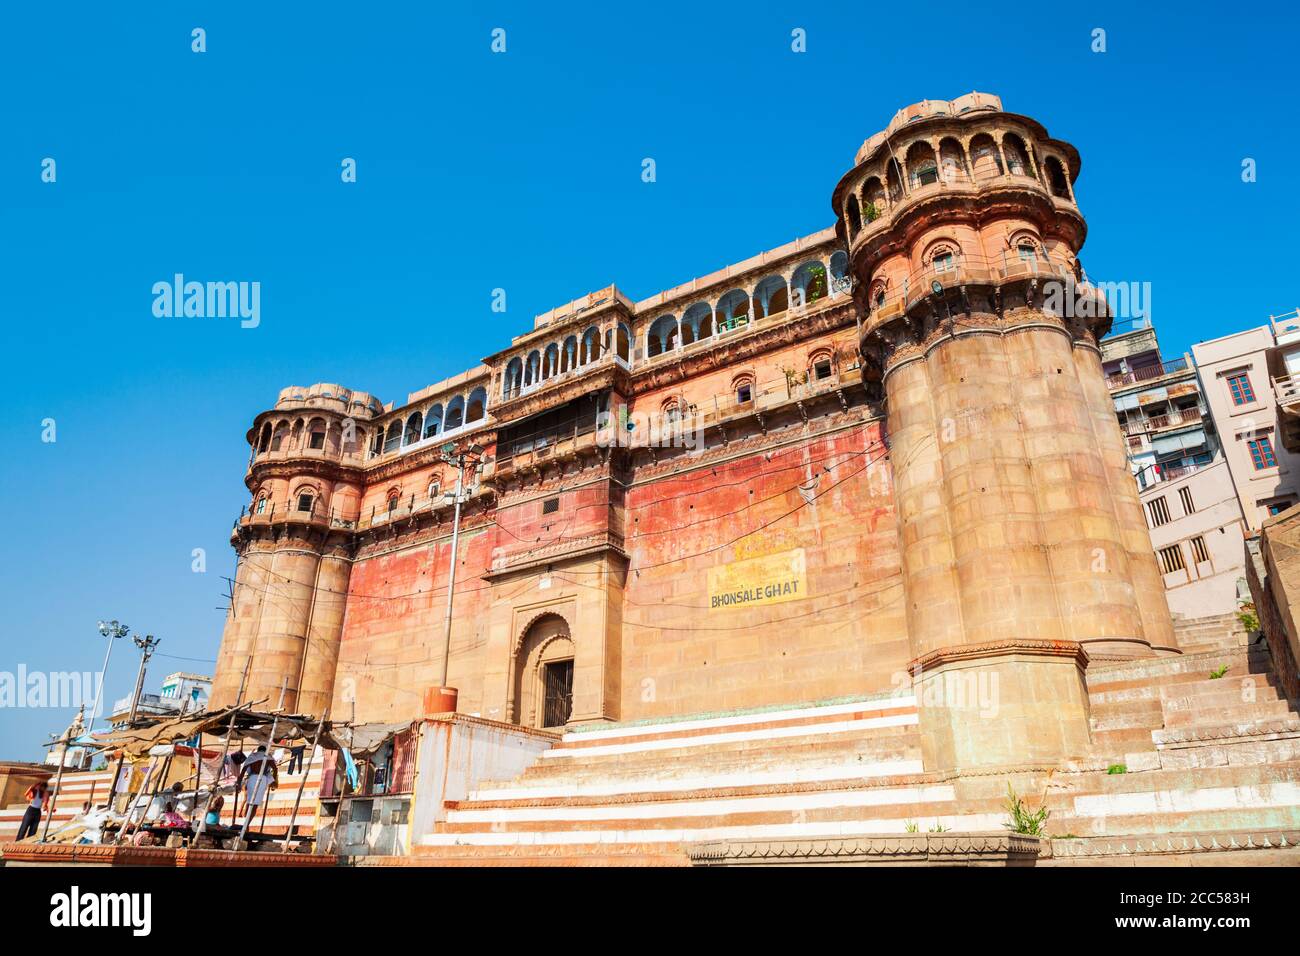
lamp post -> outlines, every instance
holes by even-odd
[[[115,619],[111,621],[98,621],[98,630],[108,641],[106,652],[89,724],[86,732],[89,736],[93,731],[101,702],[103,688],[111,655],[115,640],[126,636],[129,632],[129,627],[120,623]]]
[[[155,638],[151,634],[144,637],[136,636],[132,639],[141,652],[141,660],[133,693],[131,706],[126,724],[127,729],[132,727],[136,718],[147,663],[160,640]],[[119,755],[114,771],[107,800],[107,806],[111,809],[113,800],[116,793],[124,757],[124,749]]]
[[[431,699],[426,701],[426,709],[441,711],[455,711],[458,695],[456,689],[447,687],[451,646],[451,638],[460,517],[463,495],[465,469],[468,461],[477,465],[483,449],[474,443],[459,451],[450,443],[442,448],[442,461],[457,466],[457,478],[454,491],[448,497],[454,498],[454,511],[444,633],[444,648],[439,686],[433,691]]]

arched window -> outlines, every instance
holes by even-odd
[[[712,311],[709,305],[703,302],[697,302],[688,307],[683,314],[683,327],[691,329],[691,341],[697,341],[710,337],[713,333],[713,326]]]
[[[625,361],[630,361],[630,351],[631,335],[629,330],[626,325],[620,323],[617,328],[615,336],[615,345],[616,355]]]
[[[271,440],[272,426],[268,421],[264,425],[261,431],[261,436],[258,447],[258,453],[267,451],[270,445]]]
[[[941,140],[939,161],[941,177],[945,182],[949,184],[969,179],[964,150],[958,141],[949,136]]]
[[[258,498],[255,509],[255,513],[259,515],[265,513],[267,507],[268,497],[264,491]]]
[[[325,447],[326,433],[326,425],[323,419],[319,418],[313,418],[308,426],[307,441],[307,447],[314,450],[323,450]]]
[[[465,419],[467,423],[477,421],[483,418],[485,413],[486,395],[486,390],[480,387],[473,390],[469,398],[466,408]]]
[[[716,312],[719,331],[725,328],[729,330],[748,322],[749,314],[749,297],[742,289],[736,289],[728,292],[719,299],[716,308]]]
[[[856,195],[851,192],[846,204],[846,216],[850,238],[854,237],[861,228],[861,217],[859,205]]]
[[[849,287],[847,271],[848,265],[848,254],[842,250],[837,250],[832,255],[830,261],[830,268],[832,284],[832,292],[847,291]]]
[[[987,134],[979,134],[972,139],[970,146],[974,173],[974,178],[978,181],[990,179],[1002,175],[1003,171],[1001,156],[992,137]]]
[[[389,424],[383,450],[386,454],[400,448],[403,432],[402,422],[398,420]]]
[[[372,456],[377,455],[382,453],[384,440],[384,429],[381,427],[376,430],[373,436],[370,451]]]
[[[733,378],[733,393],[738,404],[745,404],[753,401],[754,395],[754,379],[752,374],[748,373],[744,373]]]
[[[516,356],[507,364],[502,383],[502,398],[508,398],[517,393],[522,386],[523,362]]]
[[[646,352],[647,356],[655,356],[676,349],[678,342],[678,326],[676,316],[672,315],[664,315],[655,320],[651,325],[647,333]]]
[[[877,278],[871,284],[868,297],[869,306],[873,309],[878,309],[884,306],[886,299],[886,295],[887,281],[882,278]]]
[[[444,430],[449,431],[453,429],[458,428],[464,423],[464,412],[465,404],[463,396],[457,396],[449,402],[447,407]]]
[[[886,196],[884,187],[878,177],[873,176],[868,179],[864,185],[863,191],[864,203],[862,210],[864,222],[869,224],[877,219],[884,213],[886,206]]]
[[[424,437],[427,438],[433,437],[440,433],[442,429],[443,409],[441,403],[437,403],[428,410],[425,420]]]
[[[960,249],[955,242],[948,240],[940,240],[930,245],[923,256],[923,261],[930,269],[936,275],[954,271],[960,263]]]
[[[528,355],[525,367],[524,382],[524,386],[530,386],[535,384],[541,380],[541,358],[540,353],[535,350]]]
[[[589,327],[583,334],[581,344],[581,364],[585,365],[598,359],[600,355],[600,333],[596,327]]]
[[[903,194],[901,166],[897,160],[891,156],[886,165],[886,187],[889,203],[895,204],[901,201]]]
[[[808,378],[810,382],[824,380],[830,378],[833,373],[832,355],[828,352],[819,352],[811,356],[808,368]]]
[[[313,512],[315,501],[315,495],[313,489],[309,488],[300,488],[296,496],[296,511],[309,513]]]
[[[1023,141],[1020,137],[1013,133],[1007,133],[1003,139],[1003,152],[1008,172],[1013,175],[1028,176],[1032,175],[1028,153]]]
[[[827,295],[827,278],[825,266],[818,259],[801,264],[795,271],[791,280],[791,288],[799,291],[794,297],[796,304],[807,305]]]
[[[560,367],[560,371],[566,373],[576,367],[578,363],[578,344],[576,336],[570,335],[565,339],[561,349]]]
[[[929,143],[922,141],[917,141],[910,146],[906,155],[906,160],[911,188],[915,189],[933,184],[939,181],[938,166],[933,148]]]
[[[542,378],[547,379],[557,374],[559,370],[559,347],[554,342],[545,347],[542,369]]]
[[[403,443],[405,445],[413,444],[421,440],[422,435],[423,415],[418,411],[411,414],[406,423],[405,435]]]
[[[779,275],[772,275],[762,278],[755,288],[753,297],[755,318],[764,318],[784,312],[789,308],[789,295],[787,283],[784,277]]]
[[[270,452],[280,451],[283,446],[285,439],[288,435],[288,427],[287,423],[282,421],[277,424],[274,429],[270,445]]]
[[[431,502],[436,505],[440,496],[440,480],[436,477],[430,481],[428,488],[428,496]]]
[[[1068,182],[1064,169],[1060,161],[1054,156],[1048,156],[1045,162],[1048,180],[1048,184],[1052,194],[1060,198],[1069,199],[1070,197]]]

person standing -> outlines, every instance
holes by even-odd
[[[48,792],[48,786],[46,781],[42,781],[28,788],[24,795],[30,802],[25,811],[15,840],[20,841],[29,836],[35,836],[38,830],[43,808]]]
[[[269,798],[269,790],[278,787],[278,772],[274,758],[268,753],[265,745],[260,745],[255,752],[244,761],[240,770],[240,778],[244,783],[247,814],[240,833],[240,840],[245,839],[250,823],[256,815],[262,803]]]

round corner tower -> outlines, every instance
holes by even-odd
[[[886,129],[868,138],[833,193],[838,232],[848,247],[861,321],[860,349],[867,378],[879,384],[886,400],[913,673],[926,730],[928,767],[1024,763],[1082,752],[1089,743],[1084,668],[1088,659],[1136,657],[1177,652],[1163,584],[1102,370],[1098,343],[1112,321],[1103,296],[1086,283],[1078,258],[1087,230],[1072,189],[1080,167],[1077,151],[1030,118],[1004,111],[996,96],[976,92],[952,101],[926,101],[900,111]],[[970,699],[980,681],[996,700],[996,720]]]
[[[213,707],[235,704],[247,669],[242,700],[273,708],[281,703],[288,712],[322,715],[331,700],[350,574],[352,531],[358,519],[363,484],[362,469],[372,419],[384,410],[373,396],[328,383],[283,389],[274,408],[258,415],[247,435],[251,454],[245,480],[253,499],[232,530],[231,541],[239,557],[230,610],[224,630],[212,692]]]

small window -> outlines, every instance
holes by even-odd
[[[1166,574],[1186,569],[1180,545],[1173,545],[1157,551],[1162,568],[1162,572]]]
[[[398,503],[398,499],[396,495],[388,499],[387,508],[388,512],[391,513],[396,510]]]
[[[310,434],[310,449],[323,449],[325,444],[325,432],[315,431]]]
[[[741,404],[749,403],[752,399],[752,387],[749,383],[745,383],[738,386],[736,392],[736,401]]]
[[[1191,543],[1194,559],[1197,564],[1210,561],[1207,546],[1202,536],[1198,536],[1191,539]]]
[[[560,502],[558,497],[544,500],[543,504],[542,513],[544,515],[554,513],[558,511]]]
[[[814,377],[817,380],[822,380],[831,377],[831,363],[829,359],[820,359],[813,365]]]
[[[440,482],[436,480],[431,482],[428,489],[428,495],[431,500],[435,500],[438,498],[440,491]]]
[[[1234,405],[1243,405],[1255,401],[1255,395],[1247,373],[1241,373],[1228,377],[1227,381],[1232,397]]]
[[[884,290],[880,289],[876,294],[875,303],[878,308],[884,306],[886,297]]]
[[[1295,503],[1293,499],[1285,499],[1276,501],[1270,502],[1266,506],[1269,516],[1276,515],[1292,507]]]
[[[1028,262],[1034,261],[1038,258],[1036,248],[1030,244],[1020,244],[1017,248],[1017,252],[1020,260]]]
[[[256,514],[264,514],[267,503],[267,499],[263,497],[258,500],[256,507]]]
[[[1187,515],[1194,513],[1195,508],[1190,488],[1184,487],[1179,489],[1179,494],[1184,513]]]
[[[298,502],[297,506],[299,511],[304,512],[312,512],[314,503],[314,496],[309,493],[301,493],[298,497]]]
[[[955,255],[951,252],[946,252],[936,256],[933,260],[933,268],[935,273],[940,274],[952,271],[955,267]]]
[[[1276,460],[1269,436],[1262,436],[1248,442],[1254,468],[1260,470],[1276,466]]]
[[[931,164],[920,169],[916,174],[915,181],[917,186],[925,186],[937,182],[939,178],[937,166]]]
[[[1151,501],[1147,504],[1147,508],[1151,524],[1151,527],[1158,527],[1168,522],[1170,519],[1166,498],[1162,496]]]

